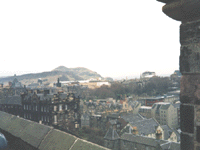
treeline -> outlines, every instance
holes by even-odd
[[[174,86],[173,85],[172,82],[169,77],[159,77],[155,76],[147,81],[137,82],[132,81],[127,84],[125,83],[115,82],[109,87],[105,85],[100,87],[101,88],[93,89],[88,89],[86,93],[85,91],[82,96],[83,99],[88,99],[86,100],[93,99],[103,99],[111,97],[115,99],[123,99],[125,95],[127,96],[131,95],[144,96],[154,96],[161,95],[165,94],[170,91],[170,87]]]

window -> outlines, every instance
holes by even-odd
[[[79,124],[75,123],[75,128],[79,128]]]
[[[35,106],[36,108],[36,112],[37,110],[37,105]]]
[[[47,112],[49,112],[49,107],[47,105]]]
[[[31,110],[31,105],[29,105],[29,110]]]
[[[67,105],[65,105],[65,110],[67,110]]]
[[[26,114],[24,114],[24,118],[26,118]]]
[[[54,123],[57,123],[57,117],[58,116],[54,115]]]
[[[44,112],[46,112],[46,107],[44,105]]]
[[[49,115],[47,118],[47,122],[49,122]]]
[[[59,111],[62,111],[62,104],[60,104],[59,107]]]
[[[28,110],[28,105],[26,105],[26,109]]]
[[[43,106],[41,106],[41,112],[43,112]]]
[[[24,110],[26,110],[26,106],[24,104]]]
[[[54,106],[54,111],[56,111],[57,110],[57,106]]]
[[[75,104],[75,109],[77,109],[77,104]]]

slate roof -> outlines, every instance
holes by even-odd
[[[2,99],[0,100],[0,104],[11,104],[18,105],[22,105],[21,102],[21,97],[18,95],[14,95],[16,96],[9,96],[4,99]]]
[[[133,127],[136,126],[138,130],[138,134],[141,135],[146,135],[151,134],[156,132],[156,128],[159,124],[152,118],[148,119],[146,119],[136,122],[130,122],[130,123]]]
[[[0,129],[1,129],[8,132],[14,136],[17,137],[27,143],[31,145],[37,149],[42,150],[86,150],[84,149],[93,150],[99,150],[108,149],[106,148],[78,138],[74,136],[64,132],[57,130],[52,127],[47,126],[31,121],[21,118],[15,116],[4,112],[0,111],[0,119],[1,117],[0,125]]]
[[[168,142],[160,145],[162,149],[163,150],[180,150],[180,143],[170,142]]]
[[[157,147],[159,143],[160,144],[166,143],[166,141],[158,140],[151,138],[143,136],[139,136],[132,134],[128,133],[124,133],[121,137],[122,140],[130,141],[136,143],[138,143],[151,146],[153,147]]]
[[[37,94],[38,97],[40,97],[40,100],[51,100],[54,96],[54,94],[46,94],[48,95],[41,94]]]
[[[165,104],[163,105],[162,105],[160,109],[162,109],[167,110],[170,106],[172,104]]]
[[[120,138],[117,132],[115,131],[117,130],[115,130],[111,127],[110,126],[105,136],[104,137],[105,139],[114,140],[119,139]]]
[[[164,131],[164,140],[168,140],[170,137],[173,131],[176,135],[177,137],[177,142],[180,142],[180,136],[179,132],[175,129],[170,128],[168,125],[162,125],[161,127]]]
[[[122,141],[123,140],[130,141],[132,142],[141,144],[153,147],[160,147],[164,150],[180,150],[180,143],[171,142],[162,140],[158,140],[151,138],[143,136],[138,136],[133,134],[125,133],[121,136]]]
[[[21,96],[16,95],[14,96],[9,96],[6,98],[7,104],[13,104],[18,105],[22,105],[21,102]]]
[[[119,118],[120,114],[118,113],[112,113],[114,114],[110,114],[106,117],[108,118],[112,118],[115,119]]]
[[[173,104],[174,107],[176,108],[180,108],[180,102],[178,103]]]
[[[141,120],[145,120],[144,119],[141,115],[136,114],[138,115],[131,114],[133,113],[130,113],[126,114],[122,114],[121,117],[122,118],[127,122],[136,122]]]
[[[164,140],[168,140],[172,133],[173,132],[171,128],[167,125],[162,125],[161,127],[164,131]]]

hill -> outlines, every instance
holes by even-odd
[[[47,83],[47,82],[49,83],[56,82],[58,77],[59,79],[60,77],[60,81],[69,81],[86,80],[92,78],[103,78],[101,75],[96,72],[95,72],[83,67],[72,68],[68,68],[64,66],[59,66],[51,71],[47,72],[38,73],[26,74],[18,76],[17,77],[17,78],[21,83],[26,85],[32,83],[36,83],[39,78],[40,78]],[[6,82],[13,81],[15,77],[16,76],[12,76],[10,77],[4,77],[0,78],[0,83],[4,83]]]

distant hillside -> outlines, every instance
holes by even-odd
[[[60,66],[48,72],[37,73],[20,75],[21,76],[17,76],[17,79],[24,84],[28,84],[37,82],[37,81],[40,77],[43,81],[51,83],[57,81],[57,78],[60,78],[61,81],[65,81],[67,80],[69,81],[84,80],[92,78],[103,78],[103,77],[95,72],[90,70],[86,68],[81,67],[75,68],[68,68],[64,66]],[[16,77],[13,76],[9,77],[4,77],[0,78],[0,83],[4,82],[3,83],[11,81]]]

